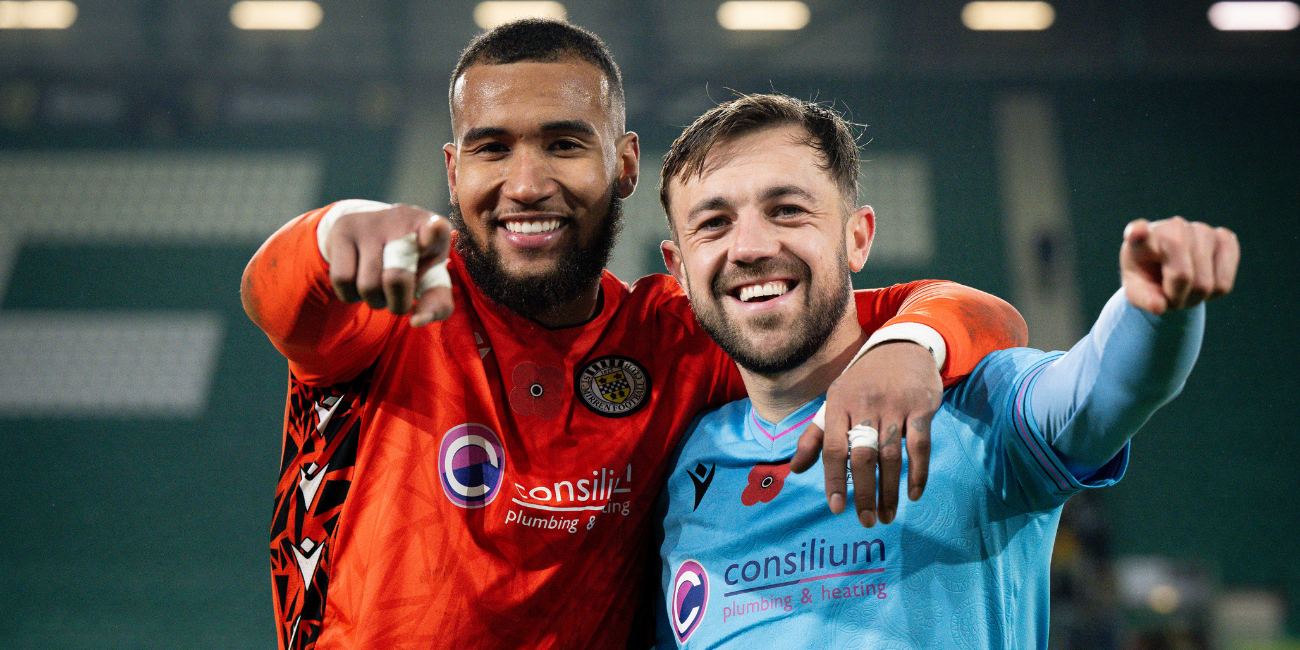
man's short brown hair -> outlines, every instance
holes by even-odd
[[[669,184],[675,178],[687,179],[702,173],[706,157],[715,146],[753,132],[786,125],[799,125],[807,135],[804,143],[819,152],[822,170],[829,173],[850,206],[856,202],[859,157],[856,140],[848,122],[832,109],[779,94],[754,94],[743,96],[715,107],[701,116],[677,138],[665,157],[661,173],[660,199],[674,234],[675,230],[669,208]]]

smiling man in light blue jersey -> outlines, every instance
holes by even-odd
[[[875,230],[871,207],[855,208],[857,153],[852,133],[838,116],[822,108],[779,95],[742,96],[703,115],[679,138],[665,160],[663,197],[674,237],[662,247],[667,267],[688,291],[699,322],[739,364],[750,397],[699,416],[679,450],[664,495],[659,646],[763,648],[1045,648],[1047,643],[1050,556],[1061,507],[1072,494],[1119,481],[1129,460],[1128,440],[1155,410],[1178,394],[1198,354],[1204,322],[1203,301],[1230,291],[1240,253],[1232,232],[1176,218],[1153,223],[1137,220],[1126,229],[1120,251],[1123,286],[1107,303],[1092,330],[1068,353],[1018,349],[992,353],[965,380],[948,390],[929,430],[930,467],[903,463],[903,472],[929,472],[924,498],[914,490],[880,526],[860,527],[811,502],[809,494],[835,493],[822,472],[791,473],[818,464],[811,435],[803,436],[833,381],[867,339],[854,313],[849,274],[865,262]],[[850,422],[851,467],[874,467],[878,456],[904,453],[897,427],[877,432],[878,422]],[[921,455],[909,436],[907,457]],[[877,494],[857,493],[853,499],[875,501]]]

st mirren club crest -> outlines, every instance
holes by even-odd
[[[641,408],[648,399],[650,392],[650,380],[644,368],[633,360],[619,356],[605,356],[592,361],[582,368],[574,381],[582,401],[589,409],[598,414],[616,418],[631,415]]]

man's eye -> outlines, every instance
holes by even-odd
[[[779,216],[797,216],[805,213],[806,212],[802,207],[793,205],[784,205],[777,208],[776,207],[775,214]]]
[[[551,145],[553,149],[563,151],[568,151],[580,149],[581,147],[580,143],[572,140],[563,139],[556,141]]]
[[[726,226],[727,220],[721,217],[713,217],[700,223],[697,229],[703,231],[716,230]]]
[[[474,149],[474,153],[489,154],[497,154],[506,153],[510,150],[505,144],[497,142],[488,142]]]

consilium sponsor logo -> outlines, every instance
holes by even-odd
[[[680,643],[685,643],[702,621],[708,601],[709,591],[709,582],[707,572],[696,560],[686,560],[679,567],[674,578],[670,606],[670,614],[675,635]]]
[[[480,508],[491,503],[500,491],[506,467],[506,460],[503,446],[495,433],[487,427],[480,424],[466,423],[452,428],[444,435],[440,450],[440,473],[445,494],[455,504],[464,508]]]

